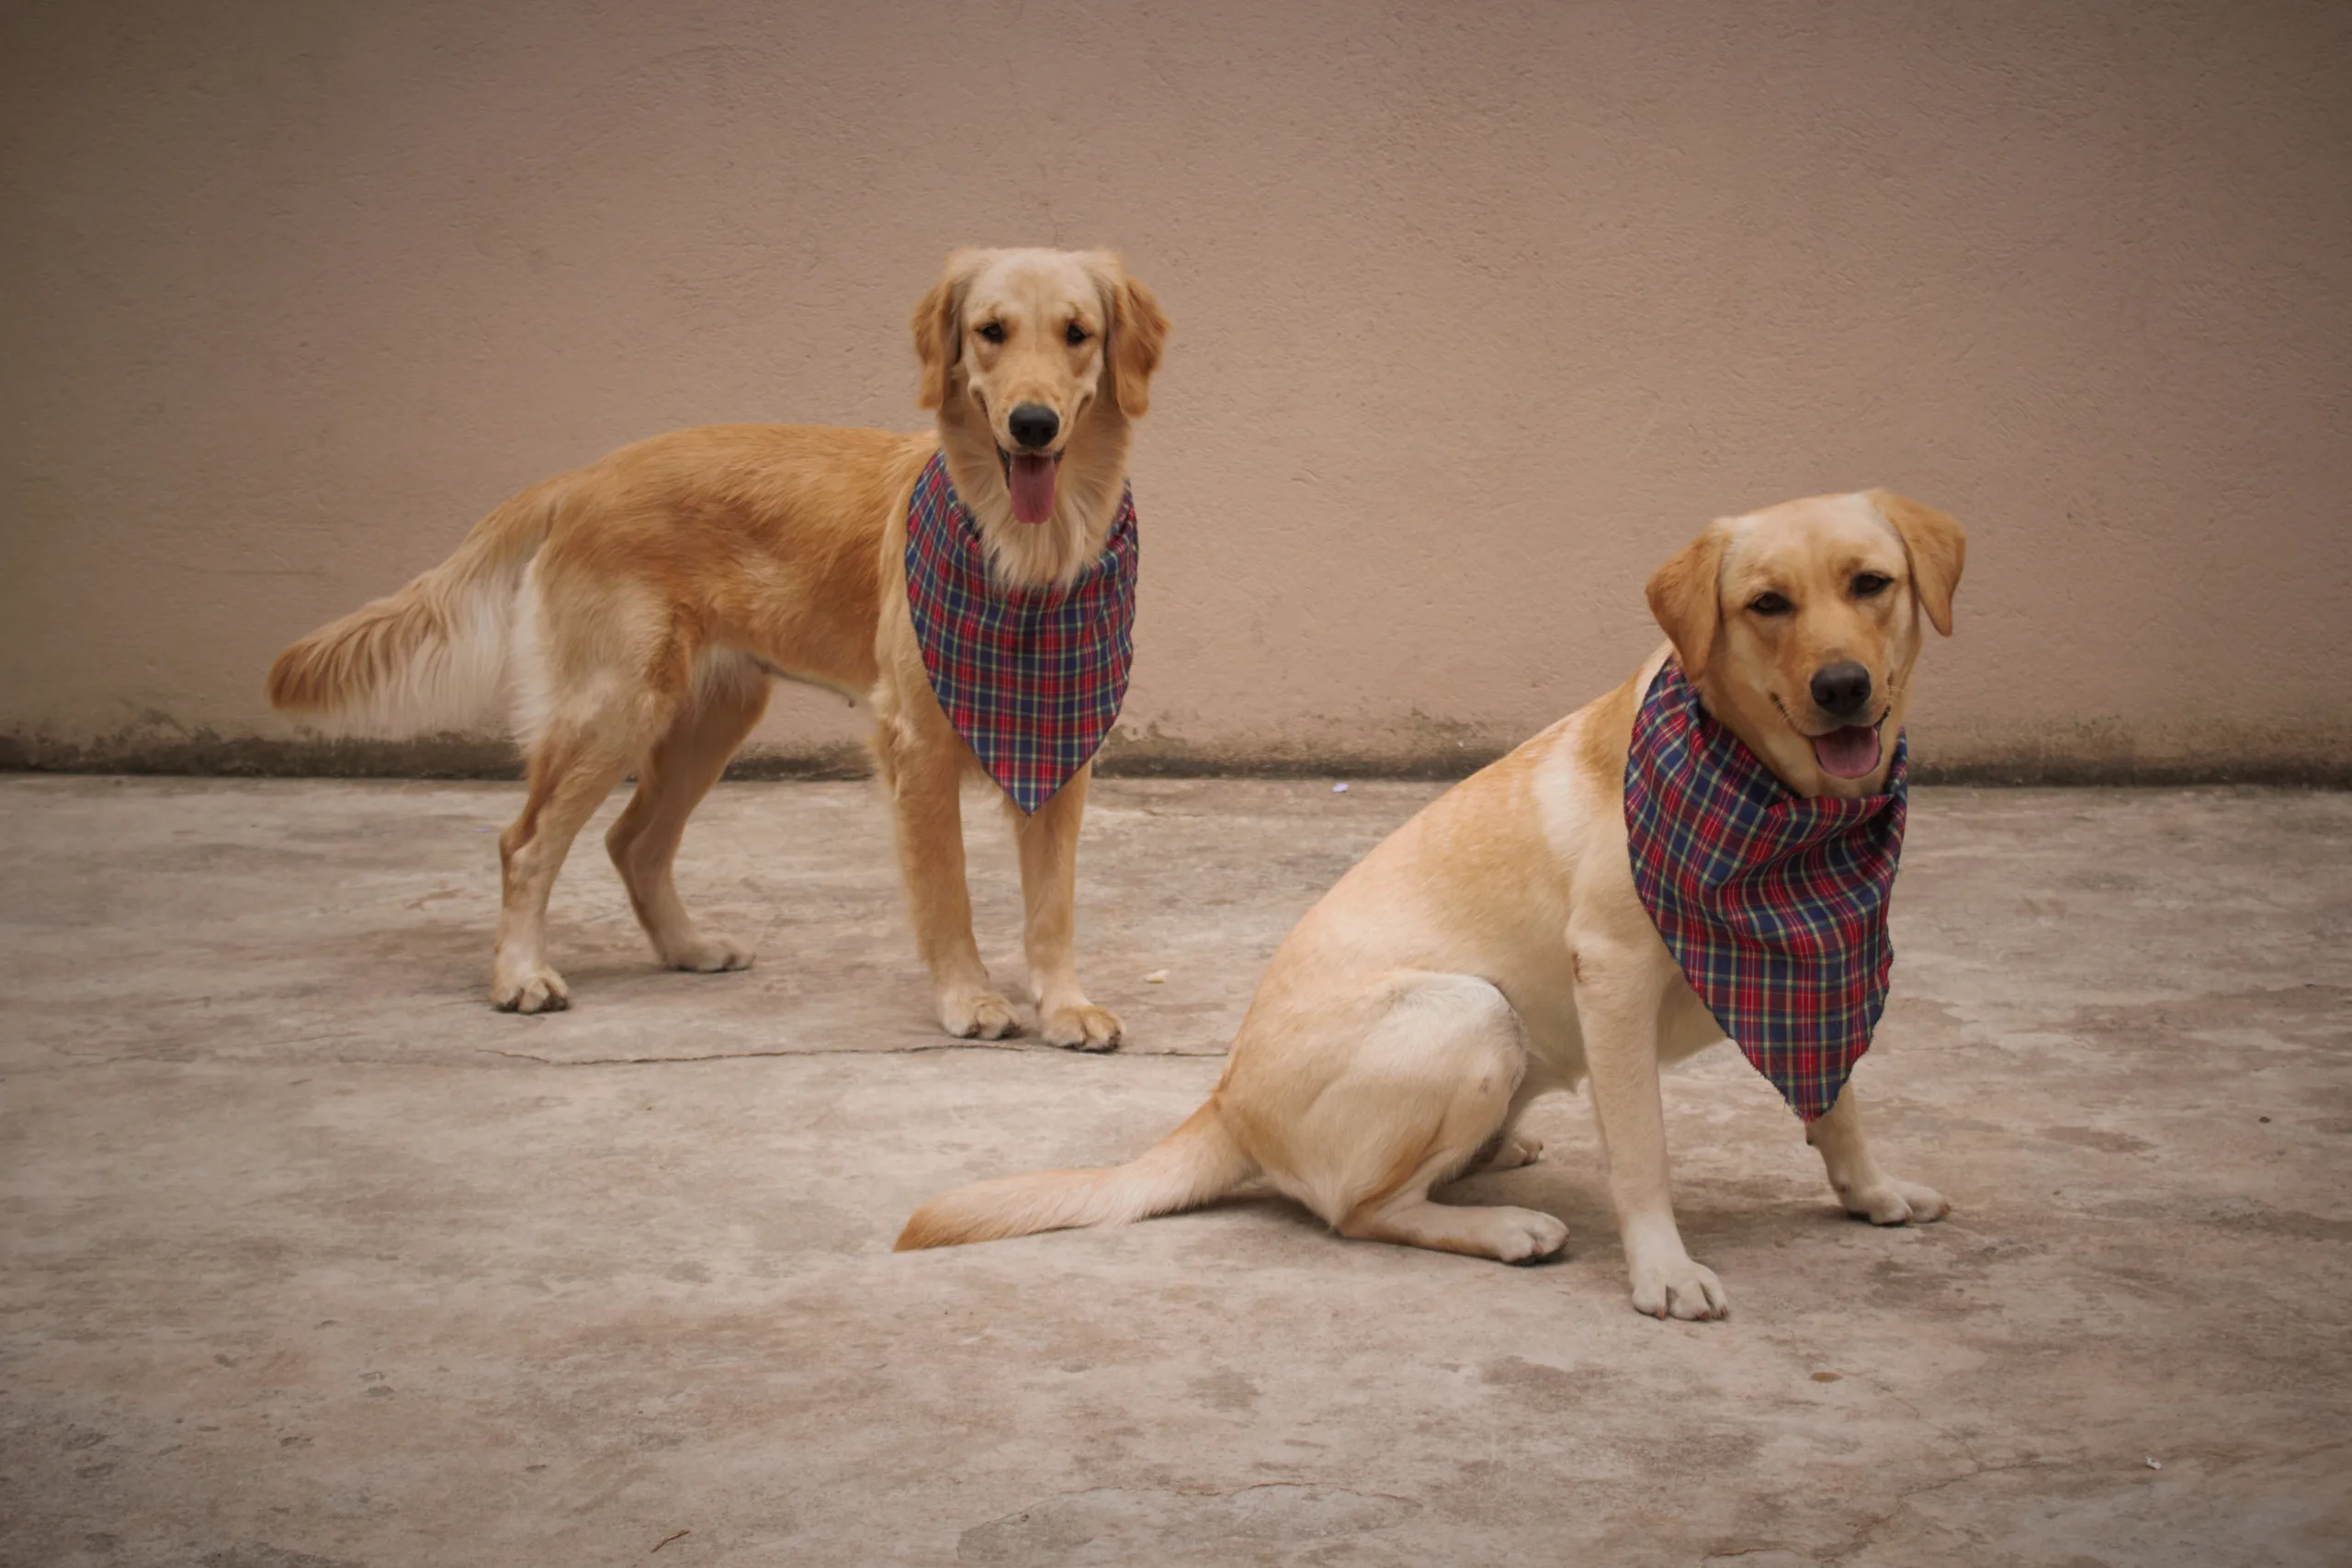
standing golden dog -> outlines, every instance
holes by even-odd
[[[1506,1168],[1539,1156],[1512,1128],[1532,1097],[1589,1078],[1636,1309],[1652,1315],[1713,1319],[1727,1310],[1721,1282],[1685,1250],[1672,1213],[1659,1068],[1723,1038],[1640,901],[1631,869],[1624,787],[1635,708],[1670,651],[1712,714],[1796,795],[1860,796],[1882,791],[1906,707],[1926,624],[1947,635],[1966,541],[1952,518],[1884,491],[1809,499],[1717,523],[1653,575],[1648,599],[1669,640],[1633,678],[1433,802],[1355,866],[1288,935],[1252,1001],[1218,1087],[1200,1111],[1134,1163],[1108,1170],[1044,1172],[980,1182],[933,1199],[909,1220],[899,1247],[934,1247],[1139,1218],[1200,1204],[1260,1177],[1348,1235],[1520,1261],[1555,1254],[1567,1237],[1555,1216],[1521,1208],[1433,1203],[1430,1188],[1482,1165]],[[1867,1151],[1850,1087],[1807,1131],[1846,1209],[1881,1224],[1934,1221],[1948,1210],[1939,1193],[1886,1175]]]
[[[416,729],[475,718],[508,677],[527,752],[527,801],[500,841],[504,883],[491,993],[497,1007],[529,1013],[566,1007],[569,992],[544,951],[548,893],[578,829],[631,768],[639,784],[605,842],[657,954],[671,966],[703,973],[744,968],[752,956],[741,943],[698,928],[679,901],[671,868],[687,818],[763,712],[773,674],[869,696],[878,722],[872,744],[892,804],[912,920],[944,1030],[991,1040],[1017,1031],[1013,1009],[990,982],[972,934],[958,786],[976,761],[933,696],[911,624],[903,558],[910,492],[935,452],[975,518],[998,579],[1018,586],[1068,584],[1101,553],[1123,493],[1132,421],[1144,415],[1168,325],[1151,293],[1107,253],[958,251],[913,316],[922,406],[939,411],[935,434],[761,425],[714,426],[654,437],[527,490],[492,512],[441,566],[291,646],[273,664],[268,694],[281,709],[343,715],[368,728]],[[1046,1041],[1097,1051],[1119,1043],[1121,1021],[1083,995],[1072,962],[1075,849],[1088,787],[1085,769],[1031,816],[1016,818],[1031,986]]]

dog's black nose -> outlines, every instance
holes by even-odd
[[[1034,449],[1049,446],[1059,430],[1058,415],[1052,409],[1036,403],[1023,403],[1012,407],[1008,415],[1008,427],[1014,440],[1024,447]]]
[[[1870,671],[1860,663],[1849,660],[1823,667],[1813,674],[1809,683],[1812,699],[1822,711],[1834,716],[1854,717],[1866,708],[1871,694],[1872,684]]]

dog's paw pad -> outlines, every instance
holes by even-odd
[[[1872,1188],[1856,1190],[1842,1196],[1844,1206],[1850,1214],[1883,1227],[1933,1223],[1950,1213],[1951,1203],[1934,1189],[1890,1179]]]
[[[703,933],[664,950],[663,962],[673,969],[705,974],[740,971],[751,967],[754,953],[749,945],[718,933]]]
[[[556,971],[539,964],[495,976],[490,998],[499,1010],[528,1015],[565,1010],[569,1005],[568,987]]]
[[[1541,1262],[1555,1257],[1566,1247],[1569,1235],[1566,1224],[1553,1215],[1531,1210],[1508,1209],[1498,1212],[1509,1217],[1501,1225],[1495,1255],[1501,1262],[1526,1264]]]
[[[1686,1258],[1671,1265],[1635,1269],[1633,1273],[1632,1298],[1635,1310],[1652,1317],[1701,1321],[1724,1318],[1730,1315],[1726,1292],[1713,1271]]]
[[[956,993],[941,999],[940,1019],[944,1031],[954,1037],[985,1040],[995,1040],[1016,1035],[1021,1032],[1011,1003],[1002,997],[990,992]]]
[[[1118,1017],[1107,1010],[1089,1004],[1049,1010],[1043,1018],[1043,1036],[1047,1043],[1063,1048],[1090,1052],[1105,1052],[1116,1049],[1123,1041],[1123,1024]]]
[[[1503,1141],[1488,1168],[1497,1170],[1515,1168],[1535,1163],[1542,1159],[1544,1147],[1542,1139],[1523,1134],[1514,1134]]]

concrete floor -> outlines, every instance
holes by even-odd
[[[1245,1564],[2309,1564],[2352,1562],[2352,795],[1921,790],[1898,900],[1896,994],[1861,1082],[1891,1164],[1956,1200],[1945,1224],[1883,1233],[1840,1217],[1788,1111],[1727,1048],[1668,1079],[1680,1213],[1692,1251],[1724,1276],[1736,1310],[1726,1324],[1656,1324],[1631,1312],[1587,1109],[1562,1099],[1534,1113],[1547,1161],[1466,1187],[1566,1218],[1571,1256],[1536,1270],[1334,1239],[1282,1204],[1250,1201],[1131,1227],[900,1258],[888,1243],[920,1198],[971,1176],[1128,1156],[1195,1105],[1272,945],[1321,889],[1434,785],[1131,782],[1102,785],[1080,865],[1085,973],[1131,1032],[1118,1056],[949,1045],[930,1031],[876,796],[855,784],[726,786],[697,818],[681,868],[690,902],[761,946],[752,972],[702,978],[652,969],[602,853],[582,852],[559,891],[555,946],[576,1010],[524,1021],[482,1003],[498,828],[520,798],[514,786],[0,779],[0,1562],[47,1568],[770,1563]],[[974,813],[983,947],[1016,979],[1013,874],[995,824]]]

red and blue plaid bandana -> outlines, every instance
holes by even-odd
[[[990,581],[986,549],[976,521],[951,486],[944,455],[934,455],[913,488],[907,521],[906,580],[914,628],[933,694],[955,728],[990,775],[1025,815],[1050,799],[1096,753],[1120,710],[1131,667],[1138,547],[1131,491],[1124,490],[1104,550],[1067,587],[1016,587]]]
[[[1693,989],[1743,1054],[1808,1123],[1830,1109],[1869,1043],[1884,1004],[1893,956],[1886,915],[1906,818],[1906,746],[1899,734],[1885,794],[1852,799],[1801,797],[1791,793],[1733,733],[1706,712],[1671,656],[1652,682],[1634,723],[1623,794],[1634,878],[1640,899]]]

